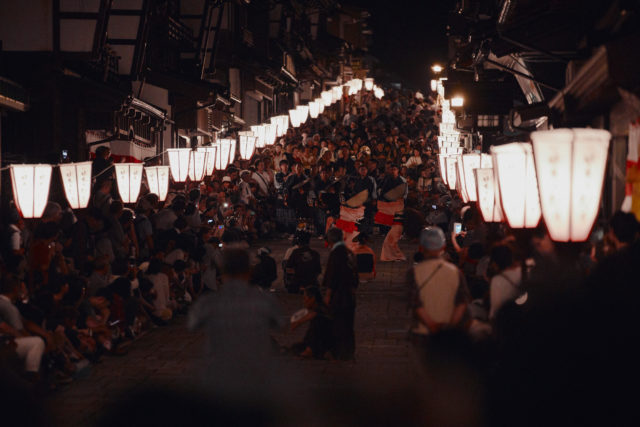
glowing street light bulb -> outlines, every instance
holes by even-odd
[[[443,71],[443,67],[442,66],[438,64],[434,64],[431,68],[434,73],[438,74]]]
[[[451,107],[462,107],[464,104],[464,98],[461,96],[456,96],[452,98],[451,99]]]

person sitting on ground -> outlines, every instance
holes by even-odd
[[[360,281],[363,282],[369,281],[375,279],[376,275],[376,259],[374,251],[369,245],[370,239],[368,234],[364,233],[360,233],[356,238],[357,244],[353,249],[353,251],[356,256],[358,267],[358,272]]]
[[[332,348],[332,327],[328,308],[324,302],[320,289],[316,286],[304,286],[303,302],[305,311],[303,316],[298,319],[292,321],[290,327],[292,331],[308,321],[310,323],[302,342],[292,345],[292,351],[296,354],[302,357],[306,357],[323,358],[328,351]]]
[[[252,273],[251,283],[256,284],[263,289],[269,289],[277,277],[277,267],[275,259],[269,254],[271,253],[270,249],[266,247],[259,248],[257,252],[259,261],[254,267]]]
[[[291,252],[286,264],[286,271],[291,273],[291,281],[287,283],[287,290],[291,293],[298,293],[301,287],[308,285],[317,285],[319,276],[321,272],[320,256],[318,252],[310,248],[310,233],[300,230],[297,234],[298,247]]]

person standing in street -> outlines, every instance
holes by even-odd
[[[326,290],[325,300],[332,318],[333,346],[332,352],[335,358],[341,360],[353,360],[355,353],[355,337],[354,326],[356,303],[355,293],[359,282],[356,259],[354,254],[347,248],[343,239],[343,231],[337,228],[332,228],[327,232],[326,240],[331,250],[323,280],[323,286]]]

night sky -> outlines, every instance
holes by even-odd
[[[435,62],[445,63],[447,53],[447,44],[446,29],[448,12],[455,6],[455,0],[347,0],[343,3],[366,8],[371,14],[369,22],[373,30],[373,44],[369,51],[380,60],[383,67],[392,72],[397,73],[404,84],[420,87],[427,87],[431,78],[429,73],[431,64]]]

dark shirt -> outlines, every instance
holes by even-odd
[[[312,249],[308,245],[297,248],[293,251],[287,262],[287,268],[291,268],[294,269],[294,275],[293,280],[295,284],[302,287],[312,285],[317,285],[318,276],[321,274],[321,267],[320,256],[318,252]]]

